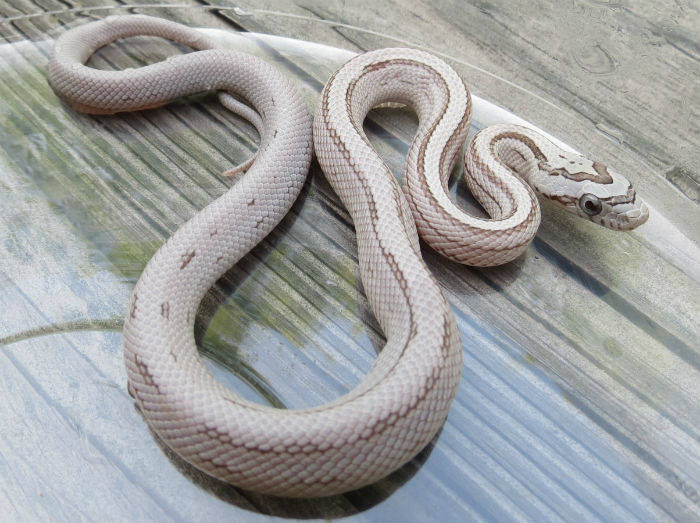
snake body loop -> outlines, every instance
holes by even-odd
[[[545,190],[544,196],[605,225],[620,224],[608,210],[630,212],[625,227],[647,218],[630,187],[605,167],[568,156],[529,130],[510,126],[486,129],[471,142],[467,162],[476,173],[469,185],[492,218],[477,218],[464,214],[446,197],[446,183],[468,129],[471,101],[464,83],[448,65],[427,53],[405,49],[387,49],[358,56],[335,73],[324,89],[312,131],[318,161],[353,218],[357,235],[359,262],[364,289],[387,342],[365,379],[349,393],[326,405],[300,410],[280,410],[246,401],[216,381],[201,363],[193,335],[195,315],[202,297],[220,276],[256,244],[283,218],[300,192],[311,160],[311,123],[299,93],[287,78],[256,57],[218,49],[200,33],[175,23],[144,16],[126,16],[90,23],[62,34],[49,61],[49,80],[57,93],[78,110],[108,113],[154,107],[191,93],[214,89],[228,108],[250,119],[261,133],[261,146],[249,170],[231,189],[182,225],[152,257],[135,287],[124,329],[124,354],[131,391],[149,425],[181,457],[212,476],[253,491],[292,497],[331,495],[373,483],[413,458],[435,435],[444,422],[460,381],[462,362],[461,343],[454,316],[440,288],[421,259],[417,230],[435,249],[461,261],[483,265],[507,262],[524,250],[539,224],[539,208],[532,190],[523,179]],[[369,109],[387,101],[406,103],[417,111],[420,125],[407,157],[403,190],[374,151],[361,128]],[[173,39],[202,50],[134,70],[101,72],[83,65],[95,50],[119,38],[143,34]],[[624,195],[601,193],[599,185],[624,189]],[[583,186],[581,197],[560,180]],[[232,93],[247,101],[254,110],[231,97]]]

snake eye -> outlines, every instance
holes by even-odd
[[[579,205],[582,210],[586,214],[590,216],[594,216],[600,214],[602,210],[602,204],[599,198],[593,194],[587,193],[582,196],[579,200]]]

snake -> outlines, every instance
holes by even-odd
[[[246,490],[286,497],[317,497],[342,493],[372,484],[408,463],[433,440],[444,423],[462,377],[462,344],[455,317],[437,281],[422,259],[419,235],[434,249],[457,261],[478,266],[502,264],[521,255],[538,229],[540,214],[536,193],[566,210],[613,229],[628,230],[644,222],[649,212],[625,178],[598,162],[564,151],[530,128],[499,124],[480,131],[466,148],[467,184],[489,217],[467,214],[447,196],[447,183],[468,132],[472,104],[468,88],[451,66],[428,52],[411,49],[381,49],[356,56],[334,73],[323,89],[313,122],[298,89],[288,77],[258,57],[217,47],[204,33],[170,21],[141,15],[113,16],[69,29],[58,37],[48,63],[48,79],[57,95],[78,111],[107,114],[157,107],[195,92],[215,91],[226,108],[250,120],[260,132],[260,148],[230,189],[179,227],[150,259],[134,288],[122,332],[128,389],[152,431],[184,460],[209,475]],[[360,385],[329,403],[302,409],[280,409],[248,401],[216,380],[203,364],[194,339],[194,321],[201,300],[215,282],[280,222],[300,193],[314,152],[331,186],[351,216],[356,231],[359,269],[363,290],[387,341]],[[401,185],[374,150],[362,127],[369,110],[385,103],[407,104],[418,114],[418,127],[407,154]],[[108,72],[84,65],[96,50],[118,39],[138,35],[151,35],[179,42],[196,50],[135,69]]]

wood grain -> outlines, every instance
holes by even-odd
[[[477,2],[240,2],[237,8],[208,8],[204,3],[128,8],[116,3],[11,0],[0,6],[0,126],[0,309],[0,382],[4,399],[0,406],[0,520],[269,520],[269,516],[325,519],[350,516],[355,520],[697,520],[700,515],[700,422],[699,231],[698,6],[687,2],[573,0],[569,2]],[[637,232],[617,235],[544,206],[543,227],[524,257],[505,267],[477,271],[444,261],[425,246],[425,259],[444,288],[458,318],[465,354],[462,387],[442,433],[413,463],[378,484],[343,497],[294,502],[254,495],[214,482],[177,460],[149,433],[126,391],[119,332],[131,288],[151,254],[183,221],[233,184],[219,173],[252,155],[258,138],[253,128],[221,108],[212,94],[192,97],[158,110],[104,117],[83,116],[60,103],[46,83],[44,69],[53,37],[83,20],[130,12],[152,14],[197,26],[289,37],[286,41],[248,34],[225,42],[267,58],[298,79],[311,110],[327,78],[351,52],[396,45],[420,46],[445,55],[467,79],[473,91],[626,173],[657,216]],[[315,164],[304,193],[284,222],[209,293],[199,312],[196,336],[214,374],[240,393],[257,401],[293,409],[336,398],[360,381],[384,340],[369,310],[358,276],[354,233],[347,214]],[[374,112],[365,129],[397,176],[416,123],[409,111],[383,108]],[[135,67],[183,50],[155,39],[132,39],[101,50],[91,63],[102,68]],[[474,209],[462,181],[451,187],[460,205]],[[487,123],[492,114],[479,108],[474,127]]]

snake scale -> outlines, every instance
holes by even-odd
[[[296,497],[331,495],[372,483],[405,464],[429,443],[444,422],[461,378],[462,350],[455,318],[440,288],[421,258],[418,233],[436,250],[460,262],[479,266],[506,263],[522,253],[536,232],[541,217],[533,186],[542,197],[572,212],[613,229],[630,229],[645,221],[648,213],[627,180],[603,165],[563,151],[531,129],[508,125],[492,126],[479,133],[467,148],[468,185],[491,218],[480,218],[463,213],[446,195],[447,181],[468,131],[471,107],[470,92],[452,68],[429,53],[408,49],[384,49],[359,55],[336,72],[324,88],[313,125],[296,86],[276,69],[251,55],[220,49],[200,32],[166,20],[138,15],[107,18],[71,29],[59,36],[49,62],[48,75],[54,91],[76,109],[92,113],[112,113],[156,107],[195,92],[215,90],[226,107],[252,121],[261,133],[260,146],[254,162],[232,188],[181,226],[151,258],[133,292],[123,334],[129,388],[149,426],[180,456],[199,469],[228,483],[262,493]],[[366,294],[387,341],[367,376],[355,389],[328,404],[300,410],[277,409],[246,401],[216,381],[201,363],[193,335],[195,315],[202,298],[216,280],[273,229],[289,209],[302,188],[312,156],[312,132],[314,150],[327,177],[353,218],[357,236],[360,272]],[[387,101],[410,105],[419,117],[418,129],[407,156],[403,189],[374,151],[361,127],[368,110]],[[177,41],[198,50],[137,69],[102,71],[84,65],[95,50],[122,37],[148,34]]]

